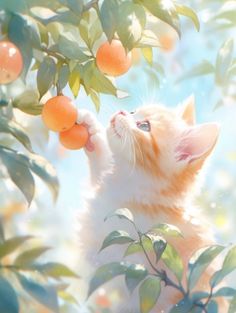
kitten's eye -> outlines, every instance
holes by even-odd
[[[130,114],[135,114],[135,111],[131,111]]]
[[[137,122],[137,127],[143,131],[150,132],[151,128],[150,122],[148,121],[145,121],[141,122]]]

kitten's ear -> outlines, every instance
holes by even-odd
[[[182,161],[185,160],[188,164],[196,160],[203,160],[210,154],[216,143],[219,133],[219,125],[216,123],[209,123],[195,126],[189,128],[181,134],[179,142],[175,150],[176,156],[177,161]]]
[[[186,99],[182,105],[180,109],[180,114],[183,120],[185,120],[188,125],[194,125],[195,123],[195,99],[194,95],[192,95]]]

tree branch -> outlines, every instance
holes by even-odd
[[[187,294],[182,285],[178,285],[175,283],[169,278],[164,270],[160,271],[154,266],[144,246],[142,242],[142,234],[138,231],[137,231],[138,233],[140,244],[147,260],[154,271],[159,278],[164,281],[166,285],[170,286],[178,290],[185,296]]]

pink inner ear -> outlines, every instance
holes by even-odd
[[[202,157],[213,148],[217,139],[219,131],[219,126],[215,123],[210,123],[208,124],[203,124],[198,126],[192,127],[183,132],[181,136],[178,144],[175,151],[177,160],[179,161],[186,160],[190,163],[191,162]]]

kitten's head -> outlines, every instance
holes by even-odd
[[[130,113],[121,111],[114,115],[107,130],[108,140],[115,159],[130,163],[130,169],[141,168],[151,175],[170,181],[167,192],[183,192],[185,184],[191,183],[201,168],[204,162],[214,147],[218,137],[219,131],[219,126],[215,123],[210,123],[195,125],[195,114],[194,99],[191,95],[181,106],[174,110],[161,106],[156,105],[139,107],[136,111]]]

